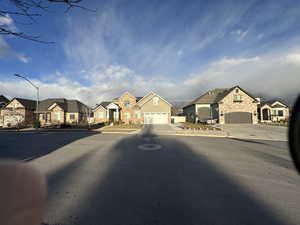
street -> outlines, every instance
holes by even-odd
[[[163,225],[172,224],[185,225],[264,224],[278,225],[283,224],[300,224],[300,178],[294,169],[288,153],[287,142],[220,138],[207,137],[161,136],[157,135],[153,127],[146,127],[142,133],[134,135],[114,134],[101,134],[94,132],[19,133],[9,132],[0,134],[0,157],[17,159],[27,161],[47,175],[48,183],[48,198],[44,218],[44,224],[59,224],[66,225],[73,224],[94,225],[98,224],[113,225]]]

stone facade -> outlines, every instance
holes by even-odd
[[[140,110],[136,107],[137,100],[136,97],[127,92],[118,98],[118,99],[115,103],[119,105],[120,109],[120,120],[126,123],[133,123],[137,124],[138,123],[142,123],[142,121],[141,117],[138,117],[138,112],[136,112]]]
[[[257,106],[259,102],[245,91],[238,86],[228,89],[216,89],[209,91],[197,98],[189,105],[183,108],[184,113],[187,117],[187,122],[195,122],[195,123],[205,121],[212,119],[217,121],[221,124],[225,124],[225,115],[232,118],[231,121],[226,121],[226,122],[231,123],[249,123],[258,124],[258,119]],[[232,121],[233,117],[235,121]]]
[[[87,117],[84,113],[76,112],[67,112],[58,105],[55,103],[51,105],[50,104],[48,111],[44,112],[39,112],[39,119],[42,127],[43,126],[49,125],[68,124],[78,124],[82,122],[83,121],[87,121]]]
[[[239,88],[237,86],[236,88],[232,90],[229,94],[224,97],[218,105],[219,105],[218,109],[219,113],[219,123],[224,125],[225,121],[225,115],[226,113],[235,112],[248,112],[252,114],[252,121],[253,125],[258,123],[257,106],[258,102],[257,102],[251,97],[246,93]],[[241,100],[240,101],[236,101],[234,96],[236,95],[240,95],[241,96]]]
[[[35,119],[35,115],[34,110],[26,109],[17,99],[13,99],[8,105],[1,110],[1,116],[3,127],[7,127],[21,125],[31,125]]]
[[[99,123],[106,122],[112,119],[109,117],[112,115],[109,111],[112,103],[116,104],[119,108],[118,107],[118,111],[114,111],[114,113],[118,113],[118,117],[114,114],[114,120],[119,120],[127,124],[131,123],[136,124],[144,124],[144,114],[149,112],[153,113],[157,112],[158,113],[165,113],[162,115],[168,115],[167,119],[170,124],[171,120],[171,105],[164,100],[159,96],[153,93],[148,94],[142,98],[138,98],[127,92],[126,91],[123,95],[111,102],[102,102],[106,105],[99,105],[93,110],[94,114],[94,123]],[[156,99],[154,104],[153,99]]]

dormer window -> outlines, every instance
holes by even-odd
[[[158,97],[154,97],[153,100],[153,105],[158,105],[159,102],[159,98]]]

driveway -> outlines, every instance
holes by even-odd
[[[263,125],[241,124],[225,124],[223,125],[217,125],[217,126],[222,128],[230,136],[247,139],[257,139],[270,140],[287,141],[287,134],[288,130],[287,127],[271,126]]]
[[[181,130],[181,129],[177,127],[173,124],[152,124],[150,125],[144,125],[144,127],[142,133],[151,131],[151,133],[158,134],[165,133],[163,132],[168,132],[172,131]]]

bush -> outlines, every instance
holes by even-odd
[[[107,121],[103,123],[105,124],[103,125],[107,126],[111,123]]]
[[[37,129],[41,127],[40,121],[39,120],[35,120],[32,125],[33,128]]]

